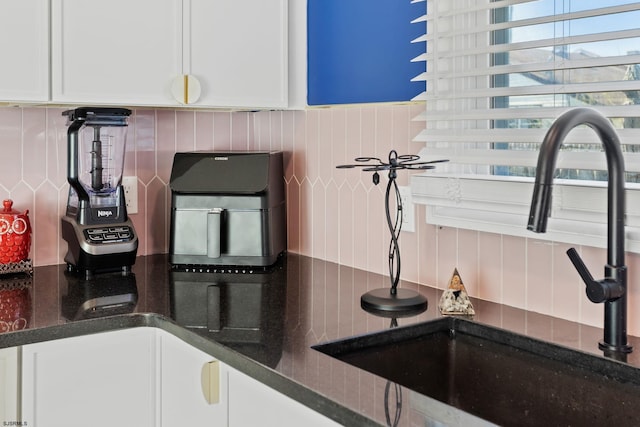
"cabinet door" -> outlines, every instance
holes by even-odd
[[[23,346],[22,381],[22,418],[25,425],[43,427],[51,426],[104,427],[127,425],[146,427],[155,426],[157,393],[155,361],[155,335],[152,328],[136,328],[125,330],[64,339]]]
[[[218,361],[216,368],[218,372],[219,383],[215,385],[219,395],[219,401],[210,404],[205,398],[202,387],[202,370],[204,365],[214,360],[212,357],[168,333],[160,330],[161,354],[160,364],[162,396],[161,403],[161,417],[163,426],[199,425],[216,426],[226,426],[228,406],[227,399],[227,367]]]
[[[125,105],[175,105],[171,92],[171,81],[181,74],[182,44],[182,0],[112,0],[108,1],[88,0],[52,0],[52,97],[54,102],[77,103],[91,103]]]
[[[323,426],[338,426],[341,425],[318,413],[285,395],[234,369],[229,368],[229,427],[260,426],[294,427],[303,426],[308,427]]]
[[[18,421],[18,360],[18,347],[0,349],[0,421],[7,422]]]
[[[0,70],[0,101],[18,101],[37,102],[48,101],[49,97],[49,4],[48,0],[5,0],[0,3],[0,56],[2,63]]]
[[[288,43],[287,0],[185,0],[185,16],[189,18],[185,25],[185,39],[191,48],[185,49],[184,72],[197,78],[201,85],[201,97],[194,105],[266,108],[280,108],[288,106],[288,66],[287,47]]]

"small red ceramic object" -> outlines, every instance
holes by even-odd
[[[12,209],[13,200],[3,200],[3,208],[0,214],[0,264],[16,263],[28,259],[31,241],[31,228],[28,215],[28,210],[21,212],[16,211]]]

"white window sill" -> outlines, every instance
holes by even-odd
[[[486,176],[428,173],[411,176],[412,195],[414,203],[427,205],[426,222],[431,224],[565,243],[606,248],[607,219],[607,193],[606,182],[596,186],[568,181],[558,180],[554,183],[552,215],[549,219],[546,233],[534,233],[526,229],[533,188],[533,179]],[[626,251],[640,253],[640,188],[626,188]]]

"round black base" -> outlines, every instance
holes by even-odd
[[[396,289],[396,295],[392,294],[390,288],[378,288],[361,295],[361,307],[366,311],[379,316],[390,317],[406,317],[416,315],[425,311],[428,306],[427,298],[416,291],[400,288]]]
[[[631,345],[625,344],[620,346],[614,345],[607,343],[602,339],[599,343],[599,349],[605,352],[627,354],[632,352],[633,348]]]

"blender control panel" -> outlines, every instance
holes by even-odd
[[[114,243],[118,242],[129,241],[133,239],[134,235],[132,227],[124,225],[119,225],[117,226],[89,228],[84,230],[85,238],[88,242],[98,244]]]

